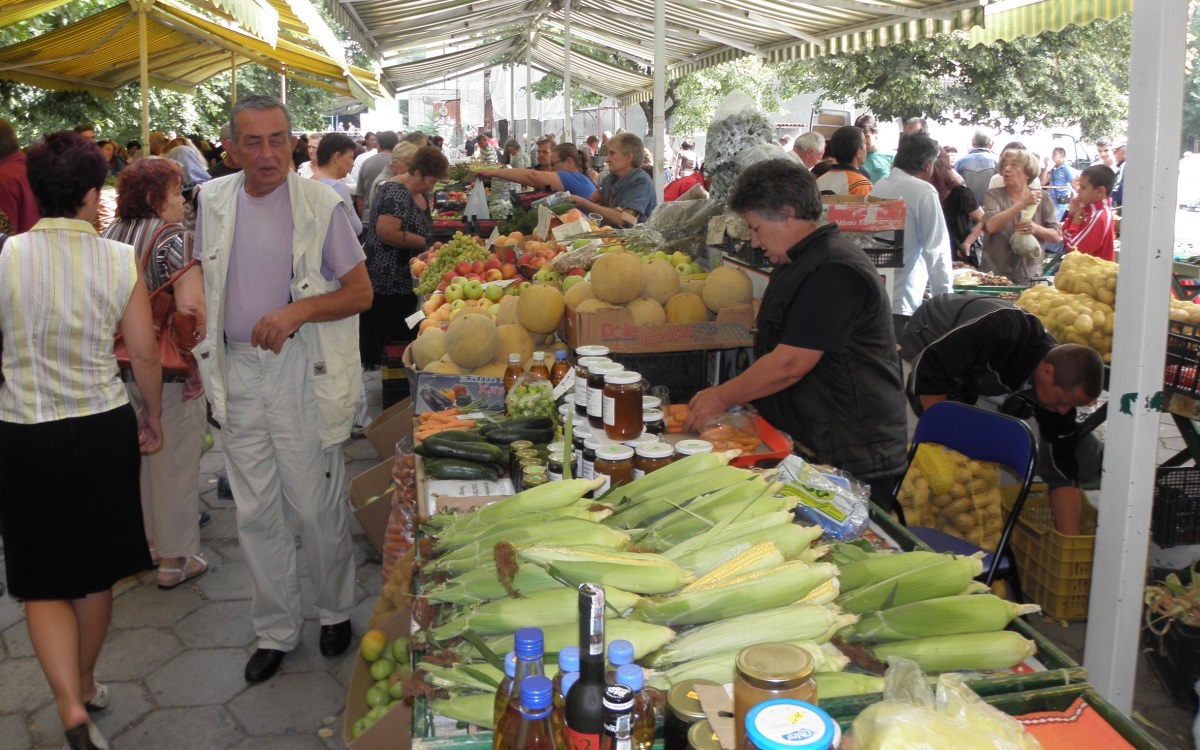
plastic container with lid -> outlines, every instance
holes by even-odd
[[[740,746],[741,750],[831,750],[839,747],[841,740],[840,729],[827,712],[810,703],[788,699],[778,699],[759,704],[752,709],[746,719],[744,731],[745,739]]]
[[[658,409],[643,409],[642,415],[643,427],[643,432],[659,436],[666,434],[664,415],[662,411]]]
[[[607,481],[602,486],[594,491],[595,497],[599,497],[610,488],[624,485],[633,481],[634,461],[634,450],[627,446],[617,444],[597,446],[593,468],[594,478],[598,479],[603,478]]]
[[[733,694],[735,731],[737,736],[735,748],[743,748],[746,720],[751,710],[759,704],[778,699],[785,699],[817,704],[817,687],[814,675],[814,663],[810,654],[802,648],[788,643],[767,642],[744,647],[736,656]]]
[[[590,365],[611,361],[607,356],[599,355],[581,355],[578,351],[595,349],[602,350],[607,353],[607,348],[602,346],[592,347],[585,346],[578,348],[575,373],[574,400],[577,415],[587,417],[587,389],[586,384]]]
[[[609,438],[622,441],[634,438],[642,433],[642,413],[641,402],[643,391],[642,375],[631,371],[623,370],[605,374],[604,380],[602,409],[605,433]]]
[[[715,681],[702,679],[684,680],[671,687],[666,698],[666,709],[664,713],[663,736],[664,750],[685,750],[688,746],[688,731],[696,723],[706,719],[695,689],[696,685],[719,686]]]
[[[603,392],[606,375],[624,371],[623,365],[613,362],[603,362],[590,365],[588,369],[587,386],[588,395],[587,400],[587,411],[589,423],[594,430],[604,430]]]
[[[682,440],[675,444],[675,450],[677,458],[683,458],[690,455],[709,453],[713,452],[713,445],[707,441],[694,439]]]
[[[645,475],[669,465],[675,460],[675,450],[670,444],[659,442],[653,442],[637,446],[634,465],[634,478],[639,479]]]

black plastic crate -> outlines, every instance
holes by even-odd
[[[1167,346],[1166,366],[1164,373],[1164,386],[1167,390],[1192,398],[1200,398],[1200,327],[1192,324],[1172,321],[1169,328]]]
[[[1157,470],[1152,518],[1152,534],[1154,542],[1163,548],[1200,543],[1200,467],[1166,467]]]
[[[895,248],[879,249],[872,248],[863,250],[876,268],[898,268],[903,267],[903,248]]]
[[[697,351],[650,354],[621,354],[613,353],[608,355],[612,360],[621,364],[628,370],[640,373],[651,386],[664,386],[668,388],[672,403],[686,403],[698,392],[709,386],[709,353],[706,349]]]
[[[1147,627],[1144,618],[1141,638],[1143,650],[1153,670],[1166,691],[1176,705],[1188,711],[1195,711],[1200,703],[1195,688],[1197,682],[1200,678],[1200,628],[1174,621],[1161,635]],[[1190,570],[1177,571],[1165,568],[1151,568],[1148,582],[1154,585],[1174,571],[1185,584],[1191,580]],[[1154,630],[1164,631],[1165,622],[1157,622]]]

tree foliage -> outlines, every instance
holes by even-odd
[[[532,83],[528,88],[532,90],[534,98],[540,101],[552,99],[562,95],[563,91],[563,79],[554,75],[547,75]],[[571,96],[573,108],[597,106],[604,100],[603,96],[582,88],[572,83]],[[525,92],[526,87],[522,86],[520,91]]]
[[[1190,12],[1186,58],[1186,73],[1184,99],[1183,131],[1184,149],[1195,150],[1195,141],[1200,138],[1200,46],[1200,2],[1193,0],[1190,5]]]
[[[782,96],[783,90],[776,79],[778,73],[770,66],[764,65],[757,57],[743,57],[683,77],[672,83],[674,106],[666,108],[667,133],[682,134],[705,131],[716,107],[732,91],[741,90],[752,98],[764,112],[781,112],[783,102],[792,95]]]

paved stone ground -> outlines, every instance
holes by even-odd
[[[344,747],[340,739],[344,697],[353,662],[353,651],[335,660],[320,656],[316,639],[319,625],[309,604],[302,645],[286,658],[279,674],[265,684],[247,685],[241,672],[256,643],[249,621],[250,581],[237,543],[233,503],[217,498],[216,477],[223,463],[219,446],[204,457],[199,478],[202,504],[215,518],[201,533],[203,551],[210,557],[210,571],[194,583],[166,593],[156,589],[152,573],[121,582],[115,590],[113,622],[96,671],[111,688],[111,707],[94,717],[115,750],[317,750]],[[50,691],[33,655],[20,606],[7,594],[0,598],[0,750],[61,749],[64,739]],[[1176,750],[1190,749],[1191,714],[1175,707],[1142,662],[1137,677],[1136,712],[1158,728],[1150,730],[1166,747]],[[358,565],[356,604],[352,618],[356,636],[362,634],[381,586],[378,558],[355,523],[355,554]],[[1063,624],[1035,617],[1033,624],[1079,661],[1082,657],[1086,623]],[[369,444],[359,439],[346,444],[347,471],[352,477],[378,463]],[[1183,447],[1171,421],[1164,420],[1161,445],[1164,456]],[[369,399],[376,414],[380,406],[380,380],[375,374],[368,379]],[[306,562],[301,554],[301,584],[306,597],[312,597]]]

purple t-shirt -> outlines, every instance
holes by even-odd
[[[235,225],[225,291],[224,331],[231,342],[250,343],[254,327],[263,316],[287,305],[291,300],[293,222],[290,195],[285,183],[269,194],[258,198],[249,196],[244,189],[238,193]],[[345,210],[334,210],[323,246],[321,273],[326,280],[340,278],[366,259]],[[197,216],[194,256],[202,261],[203,235],[201,216]]]

